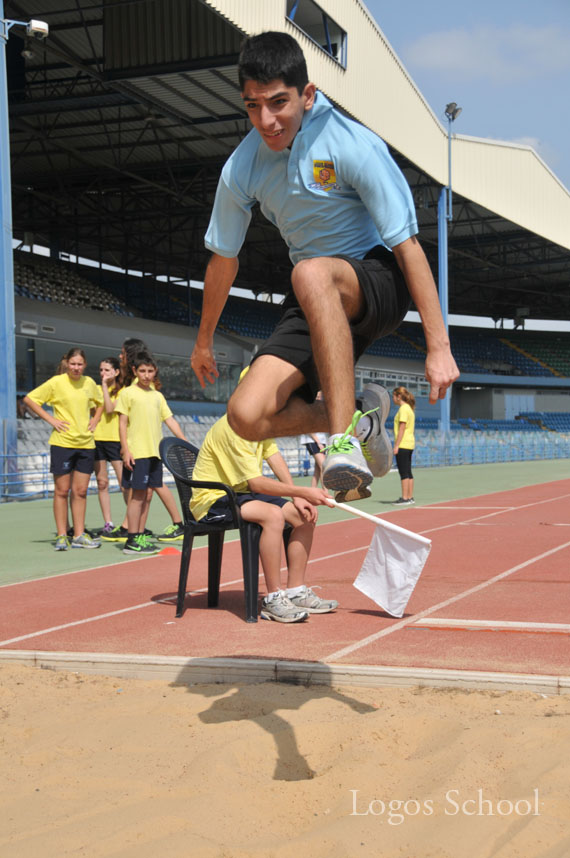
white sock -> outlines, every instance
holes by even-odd
[[[270,601],[278,595],[280,591],[278,590],[279,591],[274,591],[270,593],[268,593],[266,597],[267,601]]]
[[[300,593],[304,590],[305,586],[306,585],[300,585],[300,586],[293,588],[287,588],[286,590],[286,594],[289,598],[296,595]]]

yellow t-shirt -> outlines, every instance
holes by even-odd
[[[394,419],[394,435],[397,440],[400,424],[405,422],[406,426],[402,440],[399,447],[405,449],[415,449],[415,443],[414,431],[415,427],[415,414],[411,406],[406,403],[402,403]]]
[[[134,459],[154,457],[159,457],[159,444],[162,437],[162,423],[173,415],[162,393],[153,389],[144,390],[138,385],[132,385],[121,390],[117,399],[115,413],[124,414],[128,416],[127,441],[129,449]]]
[[[117,412],[107,413],[103,406],[103,412],[94,433],[94,437],[96,441],[105,441],[120,442],[119,429],[119,417]],[[97,389],[101,399],[104,403],[102,387],[98,384]],[[116,401],[120,392],[118,390],[115,394],[110,396],[112,401]]]
[[[193,479],[197,480],[222,482],[229,486],[236,492],[248,492],[248,480],[262,475],[262,462],[278,452],[278,448],[274,440],[270,439],[262,442],[255,442],[244,440],[233,431],[224,414],[209,430],[200,449],[193,473]],[[214,502],[225,495],[224,491],[207,489],[193,489],[190,510],[197,521],[204,517]]]
[[[52,377],[28,394],[29,398],[35,403],[41,406],[48,404],[52,406],[55,418],[69,423],[68,431],[60,432],[54,429],[49,440],[50,445],[79,449],[93,449],[95,445],[93,433],[89,431],[88,426],[91,416],[91,409],[100,405],[102,401],[97,390],[97,385],[89,376],[82,376],[76,380],[71,378],[66,372]]]

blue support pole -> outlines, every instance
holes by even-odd
[[[3,0],[0,0],[0,19],[2,19],[0,35],[0,195],[1,217],[0,256],[0,354],[3,360],[3,369],[0,373],[0,411],[1,429],[0,450],[3,457],[15,456],[17,451],[16,393],[14,282],[12,240],[12,214],[9,134],[6,56],[6,46],[8,35],[8,27],[3,18],[4,12]],[[15,463],[6,458],[2,458],[3,469],[4,474],[11,470]]]
[[[447,198],[448,188],[443,187],[440,192],[438,203],[438,288],[442,315],[446,331],[448,330],[448,237]],[[444,399],[440,400],[440,430],[445,437],[450,431],[450,403],[451,393],[449,389]]]

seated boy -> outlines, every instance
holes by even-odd
[[[327,503],[329,496],[326,490],[295,485],[285,462],[273,440],[258,442],[244,440],[231,429],[225,414],[208,431],[199,453],[192,477],[197,480],[223,482],[237,492],[237,502],[243,518],[261,525],[259,551],[268,593],[263,600],[260,614],[263,619],[289,623],[307,620],[310,613],[326,613],[336,610],[338,601],[320,599],[305,583],[305,575],[318,513],[315,506]],[[231,516],[227,497],[222,491],[194,488],[190,508],[195,518]],[[286,591],[281,588],[281,550],[283,530],[286,523],[292,526],[287,555],[288,575]],[[262,475],[262,460],[267,460],[277,480]]]

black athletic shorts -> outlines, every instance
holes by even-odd
[[[50,445],[50,472],[55,475],[65,475],[75,471],[81,473],[90,475],[94,469],[94,458],[95,452],[94,448],[89,449],[79,448],[70,448],[54,445]]]
[[[116,441],[109,441],[95,440],[95,461],[107,461],[109,462],[121,460],[121,454],[120,443]]]
[[[308,453],[313,456],[321,452],[323,448],[319,444],[315,442],[309,442],[304,444],[305,447]]]
[[[361,260],[338,254],[337,258],[345,259],[354,269],[364,296],[364,313],[361,319],[351,324],[354,363],[376,339],[389,335],[398,328],[409,309],[411,300],[404,278],[392,252],[380,245],[375,247]],[[252,360],[264,354],[274,355],[290,363],[302,372],[307,383],[295,392],[308,402],[312,402],[321,386],[313,359],[308,324],[292,290],[283,302],[283,314],[271,336],[261,345]]]
[[[205,523],[219,523],[232,521],[232,515],[227,495],[215,501],[208,511],[207,515],[200,520]],[[261,501],[282,507],[289,502],[287,498],[259,493],[244,492],[236,494],[236,501],[238,508],[251,501]]]
[[[137,458],[133,469],[123,466],[121,483],[123,488],[128,489],[139,490],[162,487],[163,483],[162,470],[162,460],[158,457]]]

